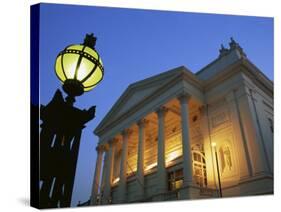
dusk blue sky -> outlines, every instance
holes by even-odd
[[[50,101],[56,91],[61,85],[54,72],[54,64],[57,54],[69,44],[78,44],[83,42],[85,34],[93,32],[98,37],[96,48],[100,54],[104,64],[105,73],[103,81],[94,89],[77,98],[76,107],[86,109],[96,104],[96,118],[88,123],[82,134],[81,142],[72,200],[72,206],[76,206],[79,200],[84,201],[89,199],[92,187],[93,176],[95,167],[96,153],[95,148],[99,139],[92,133],[95,128],[129,84],[183,65],[195,73],[212,61],[217,58],[221,43],[227,47],[231,36],[241,45],[248,57],[269,79],[273,80],[273,19],[269,18],[192,13],[112,8],[50,4],[41,4],[40,15],[40,103],[45,105]]]

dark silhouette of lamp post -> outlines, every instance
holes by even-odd
[[[68,96],[64,99],[60,90],[57,90],[52,100],[45,106],[41,104],[40,111],[40,118],[42,122],[41,126],[40,139],[40,184],[39,208],[66,207],[70,206],[78,155],[82,130],[87,122],[91,120],[95,117],[95,106],[90,107],[88,110],[82,110],[73,106],[76,96],[82,95],[85,91],[89,91],[95,87],[102,79],[104,74],[102,61],[99,55],[95,49],[96,38],[91,34],[87,34],[83,44],[67,46],[64,50],[59,53],[56,59],[55,66],[55,71],[57,76],[63,84],[63,89]]]
[[[216,143],[214,142],[212,142],[212,147],[214,148],[215,152],[216,165],[217,169],[217,176],[218,180],[219,188],[220,197],[222,197],[222,191],[221,184],[220,173],[218,161],[217,151],[216,147]]]

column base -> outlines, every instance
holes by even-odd
[[[106,196],[102,198],[101,203],[103,205],[111,204],[110,197],[106,197]]]
[[[196,185],[192,184],[190,185],[185,186],[179,190],[179,194],[178,199],[183,200],[192,199],[196,199],[200,198],[200,187]]]
[[[96,198],[91,198],[90,205],[97,205],[97,201]]]

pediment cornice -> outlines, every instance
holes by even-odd
[[[184,67],[180,67],[173,70],[164,73],[157,76],[140,81],[129,86],[114,105],[110,111],[105,117],[95,130],[94,133],[98,135],[106,129],[110,128],[122,120],[131,115],[135,112],[142,108],[142,107],[153,99],[162,94],[168,89],[172,86],[181,81],[186,80],[191,84],[198,88],[202,89],[202,82],[196,78],[196,76],[190,71]],[[114,114],[117,114],[120,109],[130,98],[136,91],[144,89],[154,85],[161,84],[153,92],[144,98],[138,101],[127,110],[115,117]],[[165,82],[162,85],[161,82]]]
[[[263,91],[271,96],[272,96],[273,92],[273,82],[269,79],[252,63],[247,59],[243,58],[232,64],[215,76],[208,80],[204,81],[204,91],[207,91],[211,89],[227,79],[234,75],[238,73],[243,73],[256,83]]]

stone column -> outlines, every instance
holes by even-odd
[[[167,110],[167,108],[163,107],[161,107],[156,110],[156,111],[158,118],[158,145],[157,164],[157,172],[158,184],[157,182],[158,190],[158,194],[164,193],[167,192],[167,184],[168,184],[167,180],[167,176],[165,164],[165,117]]]
[[[114,161],[115,147],[118,140],[114,138],[107,143],[109,143],[109,147],[108,158],[106,162],[107,163],[106,168],[105,185],[103,198],[102,202],[103,204],[107,204],[110,203],[111,196],[111,186],[112,184],[113,168]]]
[[[183,186],[186,187],[192,185],[193,177],[192,163],[191,146],[190,138],[189,133],[189,109],[188,104],[190,97],[188,94],[183,94],[178,97],[179,103],[180,101],[181,115],[181,120],[182,134],[182,138],[183,158],[183,167],[184,181]]]
[[[104,146],[104,156],[103,163],[102,176],[100,190],[100,197],[102,201],[104,196],[104,191],[106,179],[106,175],[108,156],[109,145],[107,144],[105,145]]]
[[[144,157],[145,131],[145,125],[147,121],[145,119],[141,119],[141,120],[137,122],[138,128],[139,139],[138,144],[138,150],[137,169],[137,173],[136,178],[137,176],[137,182],[139,194],[139,199],[142,199],[144,196]]]
[[[122,151],[120,169],[120,178],[118,190],[118,194],[119,202],[121,203],[126,202],[126,197],[127,189],[126,191],[127,183],[127,167],[128,149],[128,139],[130,132],[131,131],[127,129],[122,132],[122,139],[123,137],[122,146]]]
[[[104,150],[103,146],[100,145],[96,147],[97,155],[96,164],[94,178],[93,182],[92,191],[91,205],[95,205],[97,204],[97,200],[100,184],[100,178],[101,172],[100,174],[102,162],[103,150]]]

